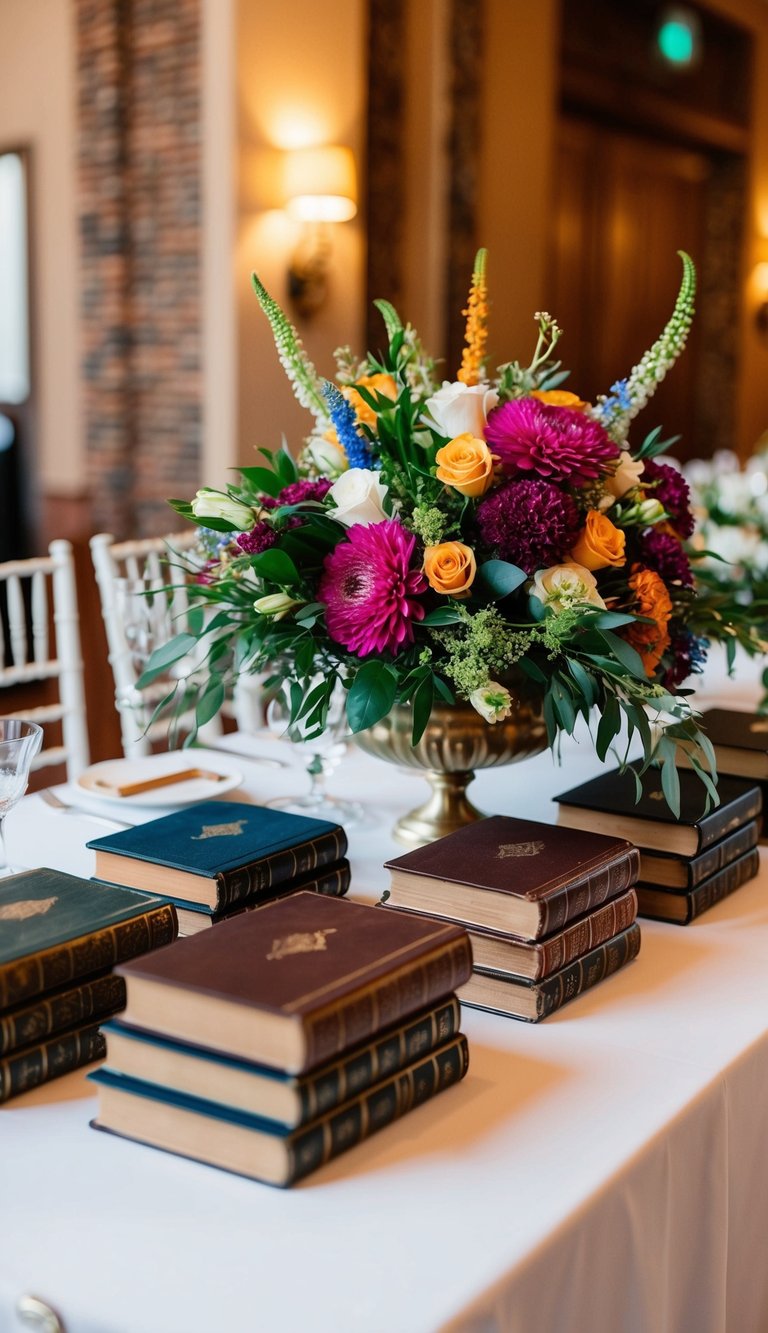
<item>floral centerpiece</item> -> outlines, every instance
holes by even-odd
[[[338,351],[335,383],[319,377],[290,322],[254,274],[253,285],[295,394],[314,420],[298,455],[265,449],[224,491],[202,488],[191,501],[173,500],[172,507],[200,526],[201,558],[196,600],[209,613],[155,655],[143,679],[146,684],[194,648],[199,725],[219,709],[230,673],[259,671],[288,684],[293,722],[302,721],[305,734],[322,731],[334,689],[343,688],[351,733],[370,728],[398,705],[409,705],[415,745],[437,704],[468,700],[491,728],[508,715],[520,680],[538,697],[551,747],[581,716],[594,726],[594,744],[601,759],[620,736],[622,762],[634,737],[643,745],[639,774],[653,761],[663,764],[663,789],[673,810],[679,805],[675,759],[683,750],[712,800],[716,800],[714,753],[699,728],[682,682],[703,668],[710,640],[719,639],[757,653],[766,647],[753,623],[694,583],[689,543],[694,527],[687,485],[678,470],[658,460],[666,445],[658,427],[630,446],[629,427],[685,346],[694,306],[695,266],[682,252],[683,278],[672,315],[658,340],[628,375],[592,404],[562,387],[567,375],[554,355],[562,332],[549,313],[535,315],[537,338],[530,363],[508,361],[492,372],[487,361],[488,303],[485,250],[478,252],[468,299],[464,355],[455,380],[444,380],[414,331],[385,300],[376,302],[386,333],[385,351],[359,359],[347,348]],[[207,646],[201,674],[200,640]]]

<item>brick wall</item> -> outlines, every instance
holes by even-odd
[[[83,398],[93,530],[106,529],[120,536],[158,533],[176,528],[177,521],[165,502],[169,496],[189,496],[199,483],[201,440],[201,129],[200,0],[75,0],[77,21],[78,95],[78,165],[82,282]]]

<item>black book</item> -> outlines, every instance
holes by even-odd
[[[720,778],[718,785],[720,804],[704,813],[706,797],[703,785],[696,774],[689,770],[680,770],[680,817],[676,818],[667,804],[661,785],[661,769],[650,769],[642,776],[642,795],[637,801],[635,776],[631,771],[607,773],[555,797],[559,805],[558,822],[563,825],[626,838],[640,848],[694,857],[762,813],[762,792],[757,784],[728,777]]]
[[[680,890],[692,889],[755,847],[759,841],[760,828],[758,820],[752,820],[692,858],[643,850],[640,855],[640,880],[645,884]]]
[[[701,714],[701,725],[715,749],[718,771],[730,775],[768,781],[768,716],[753,713],[727,709],[710,709]]]
[[[638,884],[636,888],[639,915],[677,924],[684,925],[698,917],[759,873],[759,850],[754,848],[690,890],[680,892],[651,885]]]

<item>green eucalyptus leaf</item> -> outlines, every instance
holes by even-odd
[[[429,721],[434,699],[434,686],[431,672],[418,686],[414,694],[412,704],[413,713],[412,736],[412,742],[414,746],[419,742]]]
[[[620,730],[621,722],[621,716],[618,702],[613,694],[608,694],[596,733],[595,749],[599,759],[604,762],[611,743]]]
[[[503,560],[493,559],[478,565],[478,573],[482,582],[495,598],[500,600],[511,594],[527,580],[528,576],[523,570],[511,563]]]
[[[363,664],[358,671],[348,693],[346,709],[351,731],[355,734],[373,725],[387,715],[394,704],[397,688],[397,675],[391,668],[378,661],[371,661]]]
[[[462,615],[458,608],[454,605],[449,603],[444,606],[439,607],[428,613],[420,623],[423,627],[431,627],[446,626],[456,624],[462,622]]]
[[[665,798],[670,809],[675,818],[679,818],[680,812],[680,784],[679,775],[673,758],[667,758],[663,764],[661,774],[661,783]]]
[[[199,699],[195,711],[195,722],[198,729],[203,726],[218,714],[224,701],[225,693],[224,685],[220,676],[214,676]]]
[[[143,689],[166,671],[171,666],[179,661],[197,646],[198,640],[194,634],[183,633],[167,641],[152,652],[146,668],[137,681],[136,685],[138,689]]]

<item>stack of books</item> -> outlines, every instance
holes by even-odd
[[[711,709],[701,713],[701,725],[715,749],[718,773],[749,780],[760,786],[763,798],[763,810],[759,841],[764,844],[768,839],[768,715],[727,709]]]
[[[718,783],[719,804],[704,814],[705,794],[699,778],[690,770],[680,770],[680,815],[677,819],[669,809],[662,790],[660,770],[651,769],[642,776],[642,794],[637,801],[635,777],[631,771],[608,773],[558,796],[560,825],[628,836],[640,849],[640,875],[637,887],[639,915],[686,925],[757,875],[759,868],[758,842],[762,813],[762,792],[757,784],[721,776]]]
[[[303,890],[334,896],[344,896],[351,882],[346,833],[338,824],[255,805],[218,801],[201,803],[141,825],[90,841],[87,845],[96,852],[96,877],[103,880],[149,891],[176,905],[180,936],[189,936],[287,893]]]
[[[112,972],[113,965],[175,941],[178,925],[173,907],[143,892],[103,885],[47,868],[36,868],[0,880],[0,1103],[74,1069],[104,1057],[106,1045],[98,1024],[125,1006],[125,982]]]
[[[375,907],[301,891],[119,970],[127,985],[126,1011],[108,1030],[108,1064],[91,1075],[98,1086],[99,1110],[94,1126],[152,1146],[277,1185],[288,1186],[462,1078],[468,1066],[467,1042],[459,1030],[459,1006],[454,993],[471,972],[471,948],[466,932],[457,926],[404,916],[387,918]]]
[[[465,924],[472,942],[474,965],[472,976],[458,992],[462,1002],[536,1023],[629,962],[638,953],[640,942],[636,897],[632,888],[639,871],[639,853],[626,839],[569,831],[553,826],[506,816],[492,816],[387,862],[392,882],[381,906],[388,910],[416,912]]]

